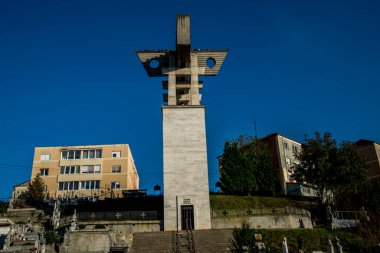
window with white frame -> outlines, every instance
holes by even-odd
[[[289,158],[287,157],[285,158],[286,164],[290,165],[291,162]]]
[[[112,173],[120,173],[121,171],[121,166],[119,165],[113,165],[112,168]]]
[[[114,181],[116,182],[111,182],[111,188],[114,189],[119,189],[120,187],[120,182],[118,181]]]
[[[89,159],[102,158],[102,150],[100,149],[96,149],[92,150],[83,150],[82,158],[85,159]]]
[[[99,180],[95,180],[93,181],[81,181],[81,189],[85,190],[94,189],[99,189],[100,183],[100,181]]]
[[[40,170],[40,176],[48,176],[49,172],[49,169],[47,168],[43,168],[41,169]]]
[[[81,157],[81,151],[79,150],[68,150],[66,151],[62,151],[61,154],[61,159],[64,160],[80,159]]]
[[[81,168],[81,173],[88,174],[96,173],[100,173],[101,169],[101,166],[99,165],[82,165]]]
[[[112,157],[115,158],[120,158],[121,156],[121,152],[119,151],[113,151],[112,153]]]
[[[80,172],[80,166],[62,166],[60,169],[60,174],[79,174]]]
[[[40,158],[40,160],[45,160],[43,161],[50,160],[50,154],[42,154]]]
[[[68,181],[64,182],[59,182],[58,190],[60,191],[69,190],[78,190],[79,188],[79,181]]]

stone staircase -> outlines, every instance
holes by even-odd
[[[149,253],[154,252],[177,253],[190,253],[186,231],[180,231],[178,236],[176,237],[174,232],[154,232],[138,233],[134,234],[131,248],[127,251],[130,253]],[[221,229],[217,230],[201,230],[193,231],[193,235],[195,252],[200,253],[217,253],[230,252],[232,236],[232,229]],[[178,244],[175,243],[177,237]]]

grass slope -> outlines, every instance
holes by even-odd
[[[305,202],[301,201],[297,201],[290,198],[269,197],[253,196],[239,196],[215,194],[210,194],[210,201],[211,209],[215,210],[226,209],[228,210],[250,208],[252,209],[269,208],[282,208],[286,206],[290,206],[300,208],[306,208]]]

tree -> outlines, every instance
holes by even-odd
[[[221,176],[220,181],[221,179],[221,189],[224,193],[231,194],[237,194],[241,195],[245,193],[247,189],[246,184],[246,179],[244,173],[245,162],[244,158],[239,149],[237,142],[232,142],[226,141],[225,144],[223,156],[222,161]]]
[[[0,201],[0,213],[5,213],[7,211],[8,205],[6,202]]]
[[[255,231],[252,229],[250,229],[248,224],[247,224],[242,223],[242,228],[235,228],[233,231],[232,249],[231,251],[235,253],[252,252],[254,252],[255,248]]]
[[[249,173],[252,177],[253,182],[255,186],[253,193],[264,195],[273,195],[275,186],[275,175],[270,152],[266,144],[258,139],[253,139],[249,144],[242,148],[242,152],[246,158]]]
[[[236,194],[240,195],[253,194],[273,194],[275,176],[270,153],[266,145],[259,140],[248,137],[240,136],[238,140],[231,141],[226,141],[225,144],[224,153],[221,162],[222,167],[221,172],[220,184],[222,192],[229,194]]]
[[[42,204],[45,198],[47,198],[45,188],[44,180],[41,178],[39,174],[37,174],[35,178],[30,182],[26,191],[19,196],[20,199],[22,199],[28,204],[35,207],[40,207]]]
[[[345,141],[338,145],[336,141],[330,133],[321,134],[316,131],[314,139],[305,137],[306,142],[303,146],[302,151],[298,156],[300,163],[294,166],[294,178],[299,182],[311,184],[317,188],[320,198],[332,205],[332,197],[342,208],[347,202],[346,194],[356,194],[361,184],[365,181],[367,168],[364,161],[357,153],[355,144],[350,142]]]

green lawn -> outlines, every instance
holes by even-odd
[[[210,201],[211,209],[216,210],[220,210],[224,209],[228,210],[239,209],[246,209],[251,208],[249,209],[272,208],[283,208],[286,206],[290,206],[300,208],[306,208],[305,202],[299,201],[294,200],[289,198],[265,197],[257,196],[242,196],[222,195],[210,194]]]
[[[253,232],[262,234],[263,240],[268,250],[266,252],[270,253],[277,252],[281,252],[281,243],[284,237],[286,236],[289,252],[296,252],[297,248],[297,241],[298,237],[302,239],[303,248],[304,252],[310,252],[319,250],[326,252],[327,242],[329,236],[333,239],[337,235],[345,253],[363,253],[370,248],[376,248],[376,242],[368,238],[361,236],[354,230],[332,230],[317,228],[319,229],[277,229],[265,230],[267,229],[253,230]],[[332,240],[333,244],[334,240]]]

